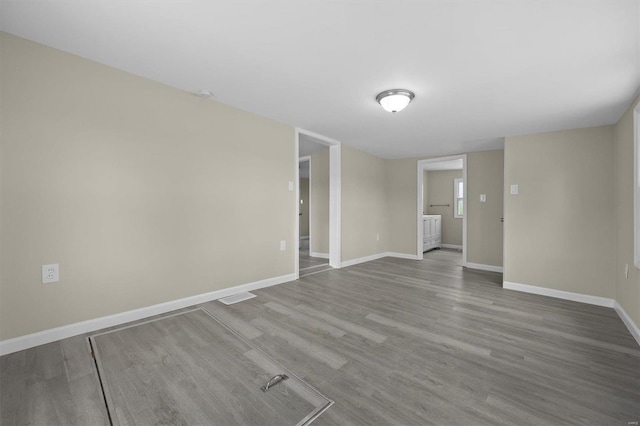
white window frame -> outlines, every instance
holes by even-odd
[[[454,207],[453,211],[454,213],[454,218],[464,218],[466,208],[464,200],[465,184],[464,178],[455,178],[454,181],[454,203],[453,201]],[[458,204],[459,200],[463,200],[463,211],[462,215],[458,214]],[[459,184],[461,181],[463,184],[463,193],[461,194],[458,193]]]
[[[640,103],[635,106],[633,111],[634,125],[634,172],[633,177],[634,199],[634,208],[633,212],[634,216],[634,264],[636,268],[640,269]]]

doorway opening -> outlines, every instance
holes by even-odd
[[[461,266],[467,266],[467,155],[458,155],[418,161],[417,172],[418,183],[417,200],[417,260],[423,260],[426,252],[433,250],[444,249],[462,252]]]
[[[299,277],[330,269],[329,260],[329,147],[301,139],[299,154],[299,177],[298,181],[299,195],[299,211],[298,215],[299,239]],[[315,164],[312,171],[312,155]],[[313,233],[313,242],[310,238]]]
[[[340,187],[341,167],[340,163],[341,149],[340,142],[308,131],[296,129],[296,157],[299,165],[297,169],[296,226],[295,274],[296,278],[332,268],[341,268],[340,240]]]

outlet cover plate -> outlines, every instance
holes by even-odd
[[[50,283],[59,282],[59,264],[49,264],[47,265],[42,265],[42,284]]]

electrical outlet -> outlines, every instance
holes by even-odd
[[[293,191],[294,189],[294,183],[293,181],[289,181],[288,184],[288,189],[289,191]]]
[[[59,282],[59,264],[49,264],[47,265],[42,265],[42,284],[50,283]]]
[[[281,251],[285,251],[286,249],[286,242],[287,241],[284,240],[280,241],[280,249]]]
[[[376,240],[379,241],[380,239],[380,234],[377,234],[376,236]]]

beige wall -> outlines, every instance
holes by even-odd
[[[425,193],[427,199],[426,206],[427,207],[426,214],[434,214],[442,216],[442,243],[446,244],[462,246],[463,218],[454,218],[454,179],[463,177],[463,170],[453,170],[449,171],[427,171],[427,189]],[[444,205],[449,204],[449,207],[436,206],[431,207],[432,204],[440,204]]]
[[[417,159],[399,159],[397,160],[386,160],[386,185],[388,197],[388,223],[389,237],[388,252],[417,255],[417,210],[418,206],[417,197]]]
[[[467,221],[467,262],[500,267],[503,265],[503,224],[500,220],[503,216],[504,160],[504,150],[499,150],[469,153],[467,157],[467,212],[468,216]],[[486,194],[486,202],[480,202],[480,194]]]
[[[341,196],[342,214],[341,218],[342,224],[342,261],[346,261],[386,252],[387,248],[387,233],[388,225],[385,160],[342,144],[342,192]]]
[[[633,119],[633,108],[640,100],[640,97],[634,101],[629,109],[614,127],[614,207],[615,205],[613,218],[616,224],[615,275],[615,289],[616,299],[636,324],[640,326],[640,271],[634,266],[633,259],[633,167],[634,148],[633,137],[634,128]],[[625,265],[629,265],[629,275],[626,279],[624,271]]]
[[[1,34],[1,88],[1,216],[0,339],[6,339],[46,329],[294,272],[295,192],[288,191],[287,182],[295,180],[294,128],[25,40]],[[60,283],[41,285],[41,264],[60,263]],[[279,251],[279,240],[287,240],[287,251]]]
[[[611,285],[614,275],[615,237],[613,161],[613,126],[598,127],[507,138],[505,145],[505,191],[513,184],[519,184],[519,195],[505,195],[505,281],[610,298],[614,298],[615,288]]]
[[[300,178],[300,198],[301,202],[300,206],[299,235],[309,237],[309,225],[310,227],[309,218],[309,179],[305,178]]]
[[[422,210],[423,214],[427,214],[427,213],[429,209],[428,190],[428,180],[429,172],[425,170],[424,172],[423,170],[422,185],[422,189],[423,203]]]
[[[327,148],[311,154],[311,202],[310,206],[311,212],[310,237],[310,251],[314,253],[329,254],[329,215],[330,209],[329,205],[330,189],[330,172],[329,149]]]

